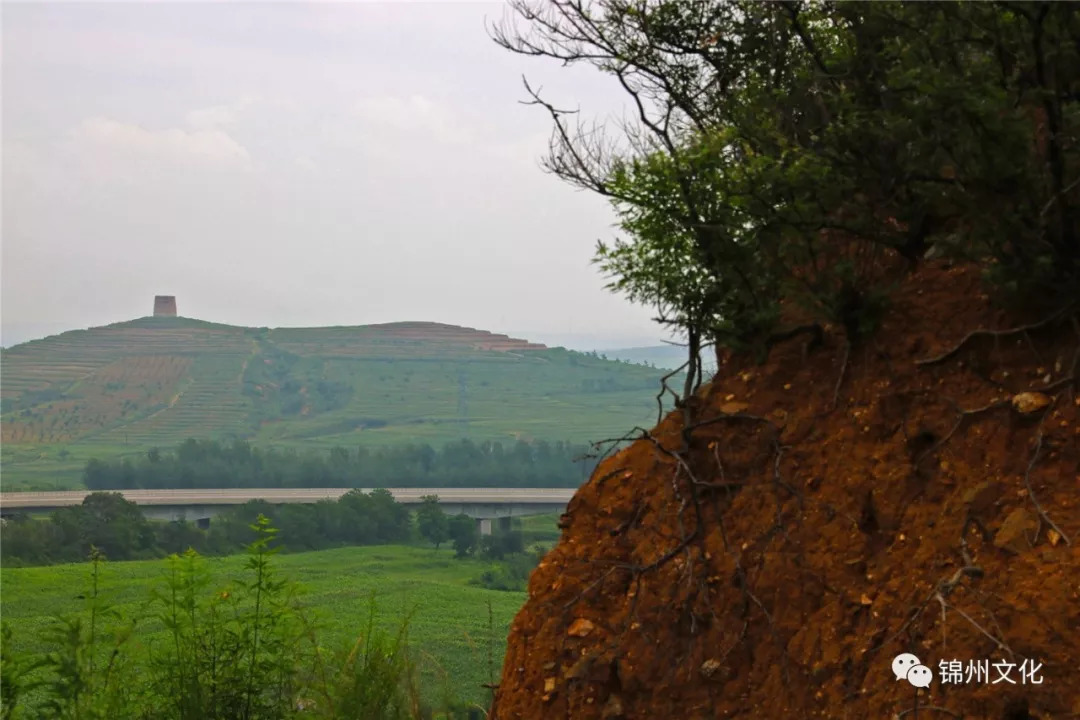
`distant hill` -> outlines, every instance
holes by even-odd
[[[4,349],[0,355],[0,398],[2,402],[3,482],[5,488],[73,486],[87,458],[142,453],[152,447],[171,447],[189,437],[214,438],[243,437],[262,445],[320,448],[424,442],[435,445],[465,437],[477,440],[526,438],[583,442],[621,435],[632,426],[654,421],[658,370],[468,328],[424,322],[325,328],[244,328],[185,318],[150,317],[91,329],[67,332]]]
[[[637,364],[647,363],[658,368],[671,370],[682,366],[687,360],[687,349],[676,345],[653,346],[613,349],[597,351],[602,357]],[[715,354],[707,351],[702,354],[703,366],[706,371],[714,371],[716,366]]]

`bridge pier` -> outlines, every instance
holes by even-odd
[[[508,515],[507,516],[489,517],[479,517],[474,519],[481,536],[488,536],[492,534],[493,529],[497,529],[500,533],[509,532],[512,528],[513,517]]]
[[[157,505],[144,505],[139,508],[147,519],[166,521],[185,521],[193,523],[204,530],[209,528],[213,517],[228,510],[231,506],[225,505],[210,505],[205,504],[188,506],[178,505],[173,506]]]

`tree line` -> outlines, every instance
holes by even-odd
[[[117,492],[91,492],[80,505],[56,509],[44,520],[20,514],[6,519],[0,529],[0,558],[5,566],[40,565],[81,561],[94,551],[111,560],[151,559],[192,550],[205,555],[228,555],[244,549],[252,541],[252,525],[262,515],[278,529],[284,548],[290,551],[308,551],[333,547],[430,541],[437,548],[446,541],[452,544],[458,557],[476,556],[498,562],[508,561],[515,570],[515,586],[495,589],[520,589],[535,560],[521,573],[522,563],[516,556],[524,554],[527,540],[521,531],[513,529],[481,537],[473,519],[465,515],[447,516],[438,504],[437,496],[429,496],[416,514],[418,522],[414,524],[411,512],[386,489],[377,489],[367,493],[353,489],[335,501],[329,499],[310,504],[274,505],[258,499],[230,508],[215,516],[207,530],[187,521],[156,521],[146,518],[138,506]]]
[[[91,459],[84,468],[83,481],[89,490],[201,488],[424,487],[577,487],[597,465],[587,446],[561,442],[516,442],[506,447],[500,442],[476,443],[467,439],[447,444],[437,450],[425,443],[369,449],[362,446],[354,450],[338,447],[323,453],[255,447],[243,440],[223,441],[188,439],[171,452],[152,449],[138,458]]]

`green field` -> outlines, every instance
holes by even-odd
[[[656,416],[655,394],[662,370],[539,345],[471,329],[427,323],[328,328],[242,328],[182,318],[147,318],[62,334],[4,349],[0,363],[2,465],[4,490],[76,488],[87,459],[143,454],[152,447],[173,447],[190,437],[215,439],[244,438],[258,445],[309,449],[425,443],[435,446],[467,437],[473,441],[558,440],[580,443],[620,436],[634,426],[651,424]]]
[[[393,633],[406,613],[411,612],[409,635],[413,656],[419,661],[423,695],[428,701],[439,702],[447,691],[458,700],[486,705],[488,694],[481,684],[498,681],[509,623],[526,598],[524,593],[490,591],[468,585],[468,580],[490,566],[482,560],[454,558],[451,550],[396,546],[346,548],[277,556],[273,562],[285,576],[302,584],[304,602],[322,623],[320,642],[327,647],[354,641],[367,621],[369,593],[376,591],[377,626]],[[3,620],[13,626],[13,651],[44,651],[43,631],[56,615],[80,612],[84,603],[76,597],[86,592],[90,581],[89,564],[0,570]],[[106,563],[103,570],[103,592],[125,619],[141,619],[133,652],[145,652],[146,645],[163,630],[146,605],[151,590],[166,572],[165,560]],[[243,575],[244,555],[205,559],[214,578],[209,590],[221,590],[229,579]],[[495,679],[490,678],[489,667],[494,667]],[[493,620],[489,626],[488,602]]]

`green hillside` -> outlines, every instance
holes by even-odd
[[[612,437],[655,418],[658,370],[467,328],[424,322],[329,328],[243,328],[183,318],[144,318],[97,328],[69,332],[2,350],[0,385],[2,402],[3,482],[5,490],[77,486],[81,469],[89,458],[142,453],[152,447],[171,447],[189,437],[214,438],[242,437],[260,445],[305,448],[355,447],[420,442],[436,445],[466,437],[477,441],[517,439],[584,442]]]

